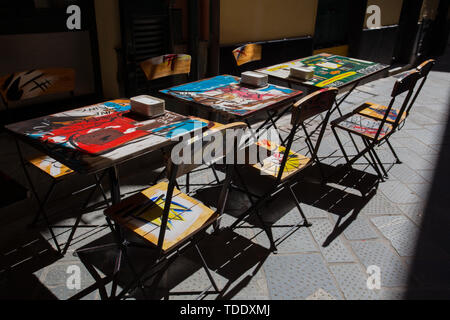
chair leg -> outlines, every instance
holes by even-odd
[[[336,131],[335,127],[331,126],[333,134],[334,134],[336,141],[337,141],[342,153],[343,153],[345,159],[347,164],[350,162],[349,159],[349,158],[339,137],[337,132]]]
[[[363,141],[368,151],[367,151],[371,160],[372,167],[374,168],[380,180],[383,182],[385,181],[384,177],[382,173],[378,167],[377,163],[372,153],[373,145],[372,148],[371,148],[367,141],[363,139]]]
[[[397,165],[398,164],[402,164],[402,162],[399,158],[391,144],[388,138],[387,140],[386,138],[386,142],[389,148],[394,156],[396,160]]]
[[[311,225],[313,224],[309,223],[306,216],[301,208],[300,203],[295,193],[292,188],[293,187],[289,185],[288,188],[295,203],[301,215],[304,220],[304,226],[309,227],[313,226]]]
[[[210,167],[216,180],[217,184],[220,184],[220,180],[217,174],[217,172],[215,168],[214,169],[214,165],[213,163]]]
[[[189,194],[190,190],[190,175],[189,171],[186,175],[186,193]]]
[[[378,155],[374,149],[371,149],[372,153],[380,167],[383,173],[385,178],[387,179],[388,177],[388,173],[383,164]]]
[[[262,226],[262,227],[266,234],[269,240],[270,244],[270,251],[276,253],[277,251],[276,243],[275,242],[271,229],[267,226],[262,217],[259,211],[260,210],[256,210],[256,216],[260,222]]]
[[[220,291],[209,269],[205,259],[197,245],[196,243],[194,246],[202,262],[202,265],[212,285],[218,294]]]
[[[62,253],[60,246],[56,238],[56,236],[51,225],[46,212],[45,209],[45,205],[50,197],[52,193],[57,182],[56,180],[52,180],[52,181],[51,185],[44,198],[42,202],[39,201],[39,198],[37,198],[38,204],[39,202],[39,207],[37,212],[31,224],[33,226],[35,226],[41,215],[43,216],[46,226],[48,229],[54,242],[58,252]]]

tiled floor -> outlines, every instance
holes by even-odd
[[[210,237],[200,245],[222,293],[206,295],[206,299],[387,299],[450,297],[450,269],[448,183],[450,158],[448,121],[450,113],[449,106],[450,70],[441,71],[438,64],[436,70],[432,72],[403,130],[393,136],[392,141],[403,163],[394,165],[387,181],[379,183],[374,191],[363,196],[360,191],[376,180],[373,169],[363,164],[355,165],[352,173],[345,180],[325,185],[318,185],[314,169],[294,188],[301,201],[306,215],[312,224],[310,228],[300,226],[301,218],[294,204],[282,193],[263,209],[264,219],[270,224],[278,244],[278,254],[269,253],[266,235],[250,221],[237,230]],[[97,207],[84,215],[82,226],[77,232],[67,254],[61,258],[56,254],[48,233],[43,227],[39,229],[26,227],[36,209],[36,203],[30,199],[0,210],[0,255],[0,298],[68,299],[96,282],[88,270],[93,265],[102,276],[110,273],[115,252],[111,250],[89,255],[83,261],[73,253],[78,248],[112,241],[102,213],[104,206]],[[194,252],[189,252],[174,263],[162,277],[159,286],[152,291],[152,298],[192,299],[210,284]],[[69,181],[61,183],[51,204],[52,219],[57,225],[58,240],[64,243],[68,236],[70,224],[84,195],[70,196],[71,192],[89,183],[86,177],[75,177]],[[130,193],[145,187],[157,176],[160,159],[156,157],[145,157],[120,166],[122,193]],[[393,85],[394,78],[384,78],[359,87],[343,106],[344,112],[365,101],[386,103],[386,95]],[[2,133],[0,137],[0,169],[25,184],[24,178],[10,137]],[[344,162],[332,134],[328,129],[320,154],[331,167]],[[248,204],[247,198],[236,192],[232,192],[222,225],[227,226]],[[378,267],[381,275],[381,289],[369,290],[367,283],[373,266]],[[191,176],[191,183],[208,182],[213,178],[209,170]],[[382,147],[379,151],[383,162],[391,164],[394,160],[390,152]],[[145,254],[136,249],[129,254],[139,264],[145,260]],[[35,172],[32,177],[38,182],[40,190],[44,190],[49,182]],[[96,290],[85,295],[84,299],[99,299],[101,294]],[[78,266],[80,273],[80,288],[74,277]],[[289,128],[289,118],[285,117],[280,127]],[[212,197],[201,193],[199,199],[208,202]],[[258,187],[258,181],[252,179],[249,187]],[[354,185],[355,177],[363,178],[358,185]],[[351,150],[348,140],[346,146]]]

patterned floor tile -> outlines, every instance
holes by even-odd
[[[344,244],[341,238],[337,237],[331,243],[324,247],[324,243],[326,242],[328,237],[332,233],[333,229],[332,224],[328,220],[322,219],[317,219],[309,222],[313,223],[310,229],[319,247],[327,262],[353,262],[355,259],[349,250]]]
[[[354,251],[366,268],[370,266],[378,266],[381,271],[381,287],[398,287],[405,286],[407,282],[408,274],[407,268],[396,254],[395,254],[384,244],[379,241],[358,241],[351,244]]]
[[[371,220],[384,236],[390,241],[392,245],[397,251],[400,256],[413,256],[414,254],[419,234],[419,230],[416,225],[407,218],[403,216],[384,216],[378,217],[371,218]]]
[[[339,265],[331,265],[330,268],[344,294],[346,300],[373,300],[378,298],[378,292],[374,290],[370,290],[367,285],[368,274],[364,273],[361,269],[357,264],[343,264]]]
[[[334,299],[343,299],[338,289],[320,254],[303,254],[301,255],[290,255],[284,256],[282,255],[270,256],[267,260],[264,266],[264,270],[267,277],[270,298],[274,300],[296,300],[305,299],[315,294],[320,288]]]

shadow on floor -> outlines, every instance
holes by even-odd
[[[216,235],[208,235],[200,242],[199,247],[220,289],[220,293],[212,295],[216,299],[230,299],[242,289],[257,273],[270,253],[267,249],[252,242],[246,238],[226,229]],[[202,276],[198,271],[202,268],[201,260],[193,248],[176,258],[172,263],[157,268],[158,274],[152,275],[156,271],[146,267],[146,264],[154,259],[155,255],[154,250],[131,247],[128,251],[129,258],[138,274],[140,270],[149,270],[142,278],[145,286],[145,297],[141,289],[134,289],[128,298],[141,299],[167,299],[179,296],[187,296],[193,299],[197,297],[204,298],[212,294],[206,274]],[[107,247],[102,250],[93,252],[82,252],[77,255],[91,274],[97,281],[97,285],[105,285],[105,289],[101,293],[103,300],[111,295],[106,285],[111,281],[118,251],[115,247],[107,246],[113,243],[112,237],[108,235],[82,248],[83,249],[106,245]],[[119,288],[117,292],[135,278],[128,264],[123,262],[117,280]],[[95,285],[73,298],[79,299],[96,289]],[[101,277],[95,269],[100,270],[105,276]],[[219,249],[221,254],[217,254]]]
[[[450,299],[450,231],[449,199],[450,189],[449,181],[450,173],[450,118],[449,116],[438,161],[435,169],[433,182],[423,214],[421,229],[417,242],[414,256],[411,261],[410,276],[408,286],[408,290],[405,296],[406,299]]]
[[[52,264],[61,258],[61,257],[38,232],[31,231],[25,235],[17,235],[17,239],[10,239],[7,248],[1,250],[0,273],[0,300],[6,299],[37,300],[50,300],[57,299],[47,287],[41,283],[39,279],[40,270]]]

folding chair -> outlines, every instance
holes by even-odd
[[[397,159],[397,163],[399,160],[392,146],[389,141],[390,136],[395,132],[401,122],[405,119],[403,115],[406,111],[414,90],[416,84],[420,76],[420,72],[416,70],[412,70],[396,81],[391,94],[391,100],[384,112],[383,118],[381,120],[359,113],[371,105],[364,104],[351,112],[331,122],[331,127],[335,137],[347,163],[346,166],[350,166],[355,163],[358,159],[368,153],[372,161],[372,164],[380,179],[384,182],[384,177],[387,177],[387,171],[375,151],[375,147],[379,145],[385,141]],[[361,137],[365,148],[360,151],[356,147],[358,154],[350,160],[337,133],[336,128],[346,131],[350,134]],[[388,121],[393,109],[396,98],[400,95],[406,92],[407,93],[397,113],[394,121]]]
[[[419,79],[423,79],[415,93],[413,98],[409,104],[405,111],[402,115],[397,130],[400,130],[404,125],[412,107],[420,93],[428,77],[428,75],[435,63],[436,60],[430,59],[419,65],[416,69],[421,74]],[[365,102],[366,107],[360,110],[358,113],[378,120],[382,120],[385,114],[388,107],[373,103]],[[396,119],[399,114],[399,110],[395,108],[392,108],[387,118],[387,122],[391,123],[395,123]]]
[[[120,250],[117,256],[113,279],[117,279],[121,266],[121,258],[129,265],[134,277],[116,297],[115,293],[117,286],[116,280],[113,281],[111,298],[121,298],[137,286],[145,292],[142,278],[148,279],[157,274],[161,275],[169,267],[171,263],[187,249],[194,247],[211,282],[211,286],[202,293],[206,292],[212,287],[219,293],[219,289],[210,272],[203,255],[197,245],[208,228],[216,223],[223,213],[233,172],[233,165],[227,165],[225,179],[217,203],[217,209],[213,210],[195,199],[182,192],[176,188],[176,178],[200,166],[192,161],[198,155],[202,156],[207,148],[212,146],[211,138],[203,137],[201,144],[196,143],[197,139],[191,139],[176,146],[178,150],[192,150],[188,160],[182,159],[178,165],[170,158],[167,166],[168,178],[149,188],[124,200],[105,211],[108,222],[114,234],[117,245]],[[151,250],[154,254],[154,258],[147,262],[141,271],[137,271],[128,254],[127,249],[132,246]],[[214,131],[210,131],[210,135],[225,135],[226,130],[234,130],[247,127],[244,123],[232,123],[221,127]],[[145,242],[141,243],[128,241],[124,230],[127,230]],[[233,148],[225,153],[225,157],[237,151],[236,139]],[[145,274],[160,267],[165,264],[164,268],[147,275]],[[224,155],[219,156],[213,160],[216,161]],[[157,280],[153,282],[153,287],[157,285]],[[116,229],[111,221],[115,221]]]
[[[267,202],[272,199],[281,191],[287,189],[302,217],[304,225],[309,227],[310,225],[306,217],[301,208],[299,200],[293,189],[298,182],[298,175],[305,169],[314,164],[320,165],[318,153],[331,113],[331,109],[338,91],[336,88],[328,88],[319,90],[305,97],[294,104],[291,119],[292,128],[286,140],[286,147],[273,143],[272,141],[262,140],[256,142],[257,146],[268,150],[269,156],[261,162],[251,165],[254,170],[258,170],[262,176],[268,176],[270,189],[254,203],[252,199],[252,195],[248,193],[252,206],[239,217],[230,227],[232,229],[236,228],[244,219],[254,214],[260,220],[265,231],[270,241],[271,246],[270,250],[276,251],[276,245],[274,240],[270,231],[262,220],[259,211]],[[306,120],[325,112],[327,112],[321,124],[319,134],[315,142],[313,142],[305,124]],[[293,141],[301,129],[303,131],[308,151],[306,155],[302,155],[292,150]],[[248,188],[240,176],[241,183],[248,192]]]
[[[0,94],[8,112],[10,109],[10,104],[19,102],[28,99],[40,97],[45,95],[61,93],[69,93],[72,98],[75,85],[75,70],[66,68],[52,68],[48,69],[39,69],[22,72],[14,73],[0,78]],[[34,226],[42,215],[49,230],[53,240],[59,252],[63,254],[66,252],[81,219],[81,213],[77,218],[65,247],[62,251],[48,219],[48,215],[45,211],[45,207],[56,185],[64,179],[74,174],[74,171],[49,156],[42,154],[36,156],[25,160],[18,141],[15,137],[16,146],[25,175],[32,192],[38,203],[38,209],[31,225]],[[27,169],[27,167],[37,168],[52,180],[51,185],[42,200],[40,199]],[[104,191],[101,185],[102,176],[95,175],[95,182],[93,190],[82,207],[82,211],[86,208],[96,190],[100,189],[107,204],[108,204]]]

